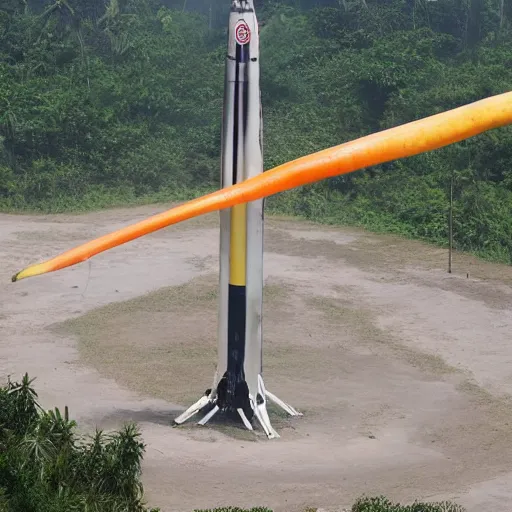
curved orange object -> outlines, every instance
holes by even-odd
[[[43,263],[31,266],[13,276],[13,281],[54,271],[82,262],[97,254],[173,224],[201,215],[265,197],[300,186],[382,163],[436,149],[476,135],[485,131],[512,123],[512,91],[469,104],[452,110],[370,135],[291,161],[238,184],[211,193],[79,246]]]

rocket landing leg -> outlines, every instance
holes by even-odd
[[[217,390],[207,389],[204,395],[195,403],[174,420],[174,425],[181,425],[194,416],[199,413],[204,414],[198,422],[199,425],[204,425],[219,412],[227,413],[231,416],[238,416],[248,430],[253,430],[253,424],[242,407],[234,409],[230,406],[225,404],[222,409],[219,403],[218,387]],[[284,402],[273,394],[266,390],[262,376],[258,374],[258,391],[255,398],[250,393],[248,396],[251,410],[250,415],[251,419],[256,418],[268,438],[271,439],[281,437],[272,426],[267,410],[267,399],[273,402],[291,416],[302,416],[302,414],[289,405]],[[222,378],[218,385],[222,387]]]

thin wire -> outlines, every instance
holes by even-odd
[[[87,291],[90,279],[91,273],[92,263],[90,259],[88,262],[89,266],[89,269],[88,276],[84,290],[81,295],[82,299],[86,298],[85,297],[85,294]]]

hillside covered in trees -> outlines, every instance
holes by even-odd
[[[3,210],[38,208],[50,211],[134,201],[143,197],[182,197],[218,187],[223,77],[228,0],[0,0],[0,206]],[[379,130],[410,121],[512,89],[512,0],[279,0],[260,2],[255,2],[260,22],[265,168]],[[512,128],[503,128],[450,147],[281,194],[267,201],[270,209],[322,221],[354,223],[443,243],[447,238],[447,216],[450,182],[454,197],[454,234],[456,247],[512,263]]]

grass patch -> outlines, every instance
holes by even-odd
[[[329,323],[343,330],[348,324],[359,340],[366,340],[367,343],[384,347],[389,350],[400,359],[404,360],[412,366],[436,376],[440,376],[457,372],[455,368],[447,364],[441,357],[417,351],[401,344],[387,331],[377,326],[374,321],[376,314],[370,309],[359,307],[354,307],[349,301],[342,298],[332,298],[316,296],[307,299],[311,307],[323,312],[324,316]]]
[[[163,288],[149,294],[119,303],[112,303],[79,317],[50,327],[56,334],[77,336],[82,363],[95,367],[105,376],[139,392],[185,406],[197,400],[198,394],[211,386],[211,380],[215,372],[217,352],[218,276],[213,274],[191,280],[183,285]],[[264,305],[271,310],[286,302],[291,288],[285,283],[274,283],[264,286]]]

